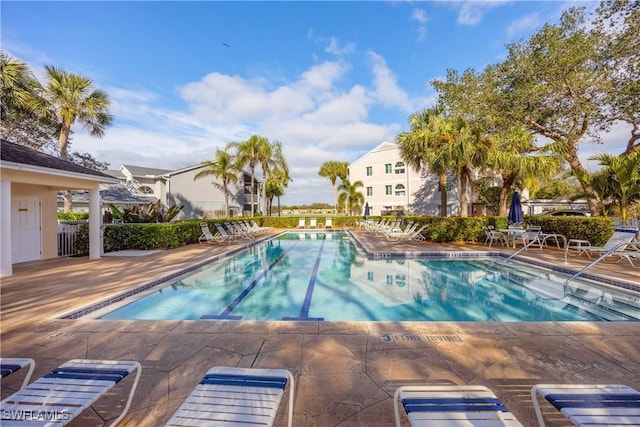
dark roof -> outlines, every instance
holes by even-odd
[[[118,204],[144,204],[155,203],[158,199],[152,196],[143,196],[132,194],[130,190],[124,186],[119,184],[109,185],[108,187],[100,189],[100,198],[102,202]],[[72,199],[74,203],[88,203],[89,199],[87,191],[72,191]],[[61,203],[63,192],[58,192],[58,201]]]
[[[119,170],[108,169],[103,172],[115,178],[120,179],[126,179],[126,176]]]
[[[95,176],[112,180],[113,177],[98,171],[93,170],[53,156],[34,150],[30,148],[1,139],[0,152],[0,159],[4,161],[57,170]]]
[[[129,165],[122,165],[134,176],[159,176],[167,174],[171,172],[171,170],[152,168],[139,166]]]

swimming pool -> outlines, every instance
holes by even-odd
[[[195,320],[199,319],[250,320],[371,321],[475,321],[498,322],[533,321],[640,321],[640,299],[638,295],[610,286],[584,281],[572,281],[568,286],[562,287],[567,275],[521,263],[503,265],[499,257],[477,257],[469,259],[370,259],[358,251],[346,232],[322,232],[288,232],[209,265],[171,282],[135,296],[136,301],[122,300],[114,311],[114,305],[93,315],[102,319]]]

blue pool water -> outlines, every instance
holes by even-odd
[[[634,321],[640,319],[640,298],[636,295],[610,286],[574,281],[564,288],[565,275],[525,264],[502,265],[501,259],[369,259],[359,253],[347,234],[341,232],[303,233],[283,234],[190,274],[139,299],[100,317],[104,319],[192,319],[268,320],[381,321],[480,321],[495,322],[530,321],[598,321],[605,320]]]

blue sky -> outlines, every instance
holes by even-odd
[[[2,51],[27,63],[40,79],[45,63],[87,76],[110,96],[115,121],[102,139],[91,138],[76,125],[71,147],[73,151],[88,152],[114,169],[125,164],[178,170],[211,159],[216,149],[256,134],[281,142],[294,179],[281,203],[292,204],[333,201],[330,182],[316,175],[322,163],[331,160],[352,162],[383,141],[393,141],[397,134],[408,129],[407,120],[410,114],[433,105],[435,93],[429,82],[445,76],[447,69],[481,68],[505,59],[505,44],[527,38],[545,23],[557,23],[563,9],[576,4],[594,6],[593,2],[528,1],[334,2],[75,2],[5,2],[1,3]],[[584,159],[595,152],[623,152],[625,130],[617,130],[617,134],[604,138],[605,145],[582,144],[581,153]]]

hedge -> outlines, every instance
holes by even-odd
[[[213,231],[216,223],[222,223],[232,220],[242,220],[246,218],[226,218],[228,219],[185,220],[168,223],[136,224],[109,224],[104,226],[104,252],[131,249],[145,250],[175,248],[196,243],[201,233],[200,223],[206,222]],[[422,233],[429,242],[485,242],[485,225],[492,225],[498,228],[507,228],[507,219],[503,217],[484,216],[480,217],[441,217],[405,216],[401,219],[404,224],[413,221],[428,225]],[[611,236],[615,226],[613,219],[601,217],[571,217],[525,216],[524,220],[527,225],[540,225],[544,232],[562,234],[568,239],[578,239],[587,240],[595,245],[602,246]],[[296,229],[300,218],[317,218],[318,224],[324,224],[327,217],[311,216],[301,217],[264,217],[256,218],[258,226]],[[362,221],[362,217],[338,216],[332,218],[333,228],[355,227]],[[76,248],[80,254],[88,254],[88,224],[82,224],[76,243]],[[371,220],[396,220],[395,215],[385,217],[370,217]]]

